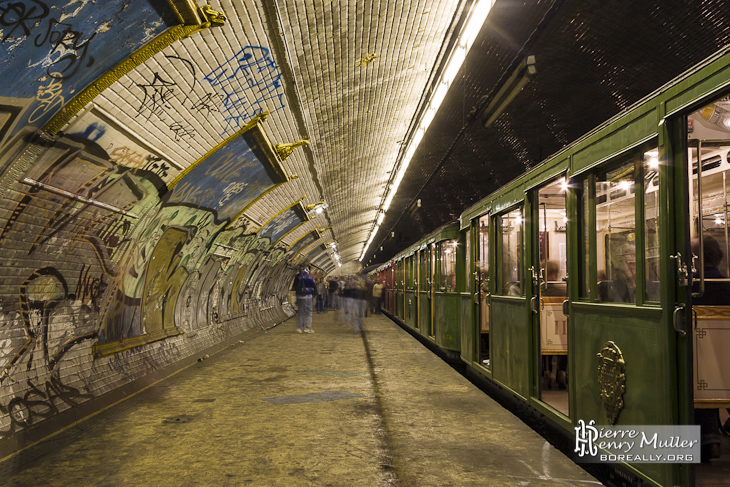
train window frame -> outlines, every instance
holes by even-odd
[[[494,263],[496,271],[495,295],[504,297],[523,298],[526,296],[526,284],[524,271],[525,263],[525,207],[524,200],[518,204],[495,214],[490,222],[494,227],[496,239],[494,251]],[[503,270],[504,245],[502,229],[503,227],[503,218],[516,211],[519,211],[519,223],[520,227],[519,232],[517,259],[517,272],[516,276],[518,280],[519,293],[514,295],[514,284],[507,286],[510,281],[505,281],[505,276]]]
[[[457,254],[458,244],[458,239],[454,238],[438,242],[436,249],[436,277],[437,281],[436,291],[450,293],[457,292],[458,286],[457,272],[458,264]],[[451,262],[451,279],[447,279],[448,274],[445,271],[449,261]],[[449,289],[449,281],[453,282],[453,286]],[[447,253],[450,257],[447,260]]]
[[[649,153],[659,154],[657,137],[637,145],[586,171],[572,176],[577,197],[578,251],[577,269],[578,273],[578,301],[596,303],[603,305],[640,306],[659,307],[661,293],[657,287],[655,294],[657,299],[650,299],[647,290],[649,286],[647,279],[649,273],[647,259],[647,231],[646,187],[655,182],[658,175],[647,170]],[[598,246],[597,207],[604,201],[598,201],[596,190],[599,174],[604,174],[630,164],[634,165],[631,172],[634,187],[630,191],[633,198],[633,236],[635,270],[634,277],[634,292],[633,301],[602,300],[599,291],[598,268]],[[657,214],[656,219],[655,241],[660,241],[660,230],[661,215]],[[661,273],[657,263],[656,274]],[[657,187],[656,194],[658,199],[659,192]]]

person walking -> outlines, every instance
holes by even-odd
[[[339,284],[336,278],[332,278],[329,282],[329,307],[334,310],[338,309],[339,305],[338,300],[338,290]]]
[[[314,294],[315,286],[314,280],[310,277],[307,268],[302,268],[295,278],[293,286],[296,293],[298,309],[298,322],[297,333],[315,333],[312,329],[312,295]]]
[[[373,314],[381,314],[382,299],[382,295],[383,287],[380,282],[376,281],[372,288],[373,306]]]
[[[323,277],[319,277],[316,282],[317,302],[317,313],[319,314],[325,312],[326,286],[323,281]]]

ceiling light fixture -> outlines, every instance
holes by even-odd
[[[321,214],[328,206],[326,202],[322,200],[318,202],[311,205],[306,206],[306,211],[310,214],[313,212],[317,214]]]
[[[428,105],[412,136],[410,141],[402,146],[405,150],[401,151],[402,157],[399,162],[397,158],[392,174],[397,173],[392,184],[386,185],[386,192],[380,214],[372,229],[359,259],[362,262],[369,247],[373,240],[401,182],[416,150],[450,88],[485,21],[495,0],[478,0],[474,4],[454,48],[449,55],[448,61],[435,88],[432,92]]]

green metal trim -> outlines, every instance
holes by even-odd
[[[575,302],[571,304],[576,310],[584,312],[621,315],[646,320],[653,320],[658,322],[665,310],[660,305],[652,306],[637,306],[633,304],[606,303],[600,302],[593,303],[583,302]]]

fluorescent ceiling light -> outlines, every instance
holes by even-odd
[[[449,87],[449,85],[445,82],[440,83],[438,88],[434,94],[430,105],[432,110],[437,111],[445,97]]]
[[[444,73],[443,79],[446,84],[450,85],[455,78],[466,56],[466,50],[463,46],[459,46],[454,52]]]
[[[385,215],[388,210],[399,185],[412,158],[425,133],[448,92],[477,36],[481,30],[493,4],[493,0],[477,0],[472,9],[465,26],[457,40],[455,49],[449,54],[449,58],[445,68],[442,73],[435,91],[429,101],[428,108],[424,114],[401,161],[397,174],[390,187],[381,208],[382,212],[371,232],[370,237],[364,247],[360,260],[361,262]]]

